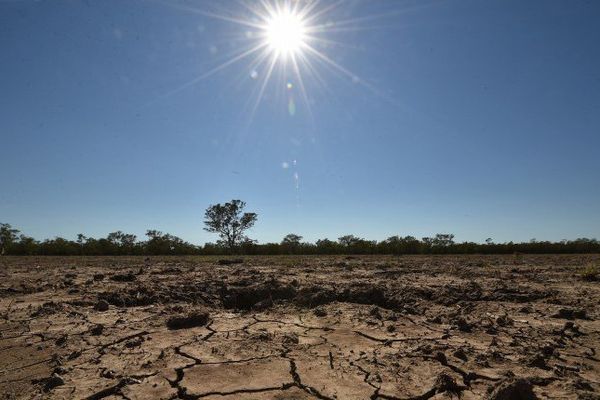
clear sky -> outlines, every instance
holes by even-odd
[[[198,244],[217,239],[201,229],[206,206],[239,197],[260,217],[250,236],[261,241],[279,241],[287,233],[294,232],[310,240],[347,234],[379,240],[394,234],[426,236],[441,232],[455,233],[458,240],[559,240],[565,238],[600,237],[600,1],[507,0],[415,1],[392,0],[331,2],[318,2],[313,23],[324,28],[306,43],[332,62],[303,50],[307,63],[299,63],[301,83],[286,57],[279,58],[261,96],[260,89],[268,71],[269,60],[256,66],[254,53],[209,75],[211,71],[262,40],[256,17],[238,1],[7,1],[0,1],[0,222],[6,222],[39,239],[60,235],[72,239],[79,232],[99,237],[117,229],[143,236],[146,229],[159,229]]]

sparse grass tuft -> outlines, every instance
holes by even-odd
[[[600,269],[598,265],[592,264],[590,264],[584,268],[580,273],[581,278],[586,281],[596,281],[600,280]]]

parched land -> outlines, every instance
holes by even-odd
[[[218,258],[196,257],[142,257],[0,258],[0,393],[7,399],[257,399],[507,399],[600,399],[600,282],[583,280],[579,272],[587,265],[600,262],[600,256],[523,256],[484,256],[244,257],[241,263],[220,263]]]

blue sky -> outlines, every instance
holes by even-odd
[[[459,240],[557,240],[581,237],[600,237],[600,5],[594,1],[346,1],[319,19],[331,29],[319,36],[336,44],[311,43],[316,49],[359,79],[355,79],[312,59],[320,80],[301,68],[308,101],[304,102],[297,77],[288,71],[269,81],[257,108],[253,109],[267,67],[253,68],[249,57],[179,90],[184,85],[225,62],[250,43],[248,27],[207,16],[207,11],[248,19],[249,13],[236,2],[207,2],[93,1],[0,1],[0,180],[0,219],[39,239],[60,235],[73,239],[78,232],[99,237],[117,229],[143,236],[146,229],[159,229],[198,244],[216,239],[201,228],[206,206],[239,197],[260,217],[250,236],[262,242],[278,240],[294,231],[309,240],[352,233],[370,239],[383,239],[393,234],[427,236],[440,232],[454,232]],[[288,112],[288,98],[295,98],[295,114]]]

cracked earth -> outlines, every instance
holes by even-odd
[[[220,263],[217,257],[142,257],[0,258],[0,393],[6,399],[344,399],[600,399],[600,283],[584,281],[578,273],[583,266],[600,261],[600,256],[509,256],[485,256],[245,257],[241,263]]]

